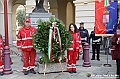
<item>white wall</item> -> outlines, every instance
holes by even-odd
[[[95,19],[95,8],[94,4],[96,3],[92,2],[87,4],[84,4],[84,2],[79,2],[80,1],[78,0],[76,0],[75,7],[76,5],[76,12],[75,17],[76,15],[75,19],[76,25],[79,26],[79,22],[82,21],[84,21],[85,25],[85,28],[88,29],[89,33],[93,30]],[[77,2],[77,1],[78,1],[78,4]]]
[[[76,21],[76,23],[79,27],[79,23],[82,19],[85,23],[85,29],[86,27],[89,31],[89,32],[93,29],[94,25],[95,17],[95,2],[94,1],[96,0],[75,0],[74,3],[76,7],[76,19],[75,17]],[[118,0],[119,8],[119,21],[120,19],[120,0]],[[88,2],[88,4],[83,4],[86,2]]]

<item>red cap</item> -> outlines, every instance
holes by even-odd
[[[25,21],[26,22],[30,22],[30,18],[26,18]]]

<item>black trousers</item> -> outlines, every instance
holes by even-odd
[[[116,58],[116,62],[117,70],[117,74],[119,77],[119,79],[120,79],[120,59]]]
[[[97,52],[97,59],[99,59],[100,49],[100,44],[92,44],[92,49],[93,53],[92,58],[95,59],[95,52]]]

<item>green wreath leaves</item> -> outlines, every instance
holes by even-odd
[[[36,32],[33,36],[33,45],[36,50],[40,50],[40,51],[42,54],[42,56],[39,61],[40,61],[41,65],[43,63],[54,63],[58,62],[60,56],[61,58],[62,56],[62,61],[65,61],[64,54],[65,54],[65,50],[70,46],[72,39],[72,37],[69,31],[67,31],[64,24],[59,20],[52,17],[48,20],[50,21],[43,21],[39,19],[38,22],[38,27]],[[52,58],[51,62],[48,58],[48,45],[49,35],[50,23],[51,23],[53,22],[57,22],[58,26],[57,27],[59,28],[61,40],[62,48],[62,55],[60,52],[60,48],[56,41],[54,39],[52,42]]]

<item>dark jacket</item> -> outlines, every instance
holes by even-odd
[[[114,58],[119,58],[120,60],[120,43],[117,43],[117,41],[120,36],[120,34],[117,34],[115,31],[112,41],[112,45],[114,48],[115,49],[114,54]]]
[[[79,30],[78,30],[80,34],[82,43],[83,44],[87,43],[85,42],[89,43],[89,35],[88,30],[83,28],[79,28]]]
[[[92,44],[101,44],[102,42],[102,36],[95,36],[95,32],[93,30],[90,35],[89,40],[92,38]]]

